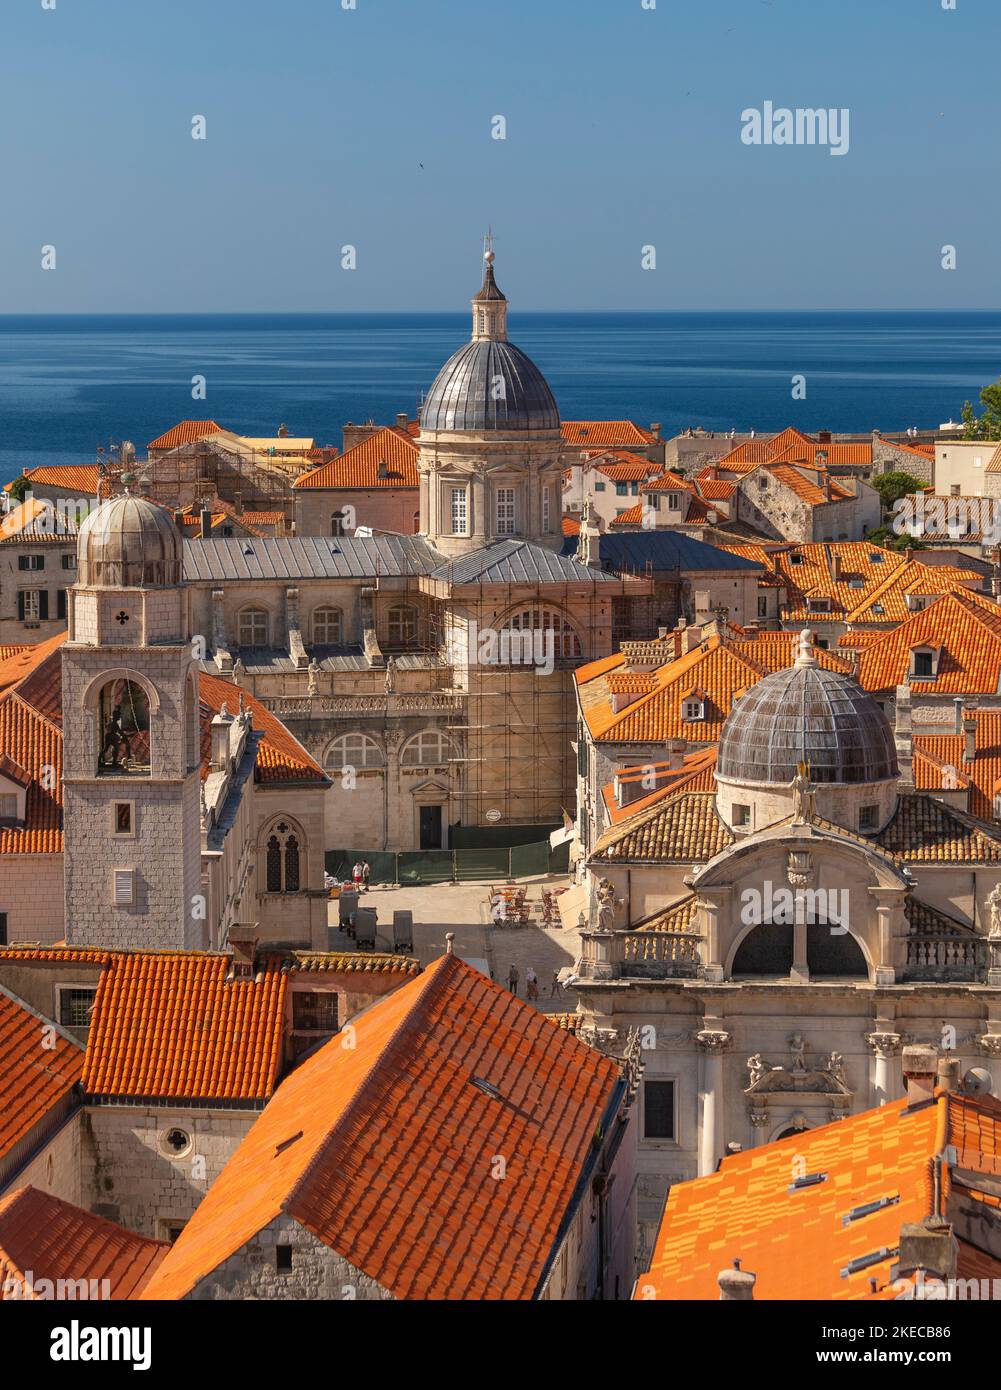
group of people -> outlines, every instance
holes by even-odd
[[[369,889],[371,870],[369,863],[365,861],[355,863],[352,870],[352,878],[355,891],[360,892],[367,892]]]
[[[537,974],[532,967],[528,967],[525,977],[526,989],[526,998],[531,1001],[539,999],[539,982]],[[519,990],[520,974],[516,964],[512,962],[509,971],[507,983],[511,993],[517,995]],[[561,994],[563,987],[559,977],[559,969],[554,969],[552,974],[549,998],[557,997]]]

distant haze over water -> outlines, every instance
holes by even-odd
[[[412,414],[443,362],[469,338],[469,313],[434,314],[93,316],[0,317],[0,477],[4,480],[37,463],[89,463],[109,437],[133,440],[142,456],[149,441],[182,418],[210,418],[245,435],[271,435],[285,422],[290,433],[341,446],[341,428],[346,421],[391,423],[398,411]],[[628,313],[534,314],[512,307],[511,336],[546,373],[564,419],[631,418],[644,427],[657,420],[668,437],[692,425],[714,430],[777,430],[788,425],[841,432],[934,427],[959,416],[964,401],[1001,374],[1001,312],[644,314]],[[191,378],[198,373],[208,378],[205,401],[191,398]],[[792,376],[806,375],[806,400],[792,400]]]

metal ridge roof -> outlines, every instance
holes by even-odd
[[[187,582],[259,579],[346,578],[369,578],[378,576],[430,575],[446,558],[432,548],[423,536],[386,535],[366,538],[328,537],[275,537],[193,538],[184,540],[184,578]]]

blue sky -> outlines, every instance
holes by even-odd
[[[483,230],[494,224],[499,278],[517,308],[540,310],[651,309],[998,308],[998,270],[1001,3],[997,0],[879,0],[658,0],[652,12],[633,0],[364,0],[345,12],[339,0],[54,0],[3,0],[0,18],[0,312],[456,310],[476,287]],[[740,142],[741,111],[769,100],[778,106],[849,108],[850,150],[840,159],[821,147],[750,147]],[[357,246],[358,270],[339,267],[343,244]],[[656,246],[657,270],[641,270],[641,247]],[[39,268],[45,244],[56,246],[57,270]],[[957,270],[939,265],[944,244],[957,247]],[[207,140],[190,139],[194,115],[206,116]],[[492,116],[507,120],[507,140],[491,139]]]

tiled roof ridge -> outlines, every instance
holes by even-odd
[[[392,1057],[400,1040],[412,1028],[415,1010],[436,993],[440,993],[460,964],[459,959],[451,950],[432,963],[405,987],[413,988],[414,994],[405,1015],[381,1048],[377,1050],[372,1062],[355,1087],[354,1092],[331,1127],[325,1131],[309,1159],[285,1194],[280,1206],[281,1211],[294,1216],[298,1199],[305,1191],[316,1169],[333,1146],[350,1127],[358,1108],[366,1098],[370,1082],[383,1065],[386,1058]],[[368,1010],[355,1015],[351,1023],[356,1023]],[[326,1045],[334,1045],[336,1035]]]
[[[685,791],[672,788],[671,793],[665,800],[645,808],[606,831],[600,838],[595,847],[596,853],[600,844],[602,854],[626,836],[642,828],[668,809],[676,801],[686,798],[712,799],[715,807],[715,793],[711,791]]]
[[[0,702],[9,701],[23,709],[33,718],[42,722],[61,737],[63,732],[62,727],[49,716],[21,696],[18,689],[20,682],[0,695]],[[29,675],[34,673],[29,671]]]
[[[968,829],[976,832],[1001,845],[1001,828],[997,828],[964,810],[940,800],[928,792],[915,789],[900,788],[898,792],[898,801],[894,812],[887,824],[874,838],[878,840],[887,832],[899,815],[905,798],[914,801],[921,800],[930,805],[945,819],[953,819]]]

